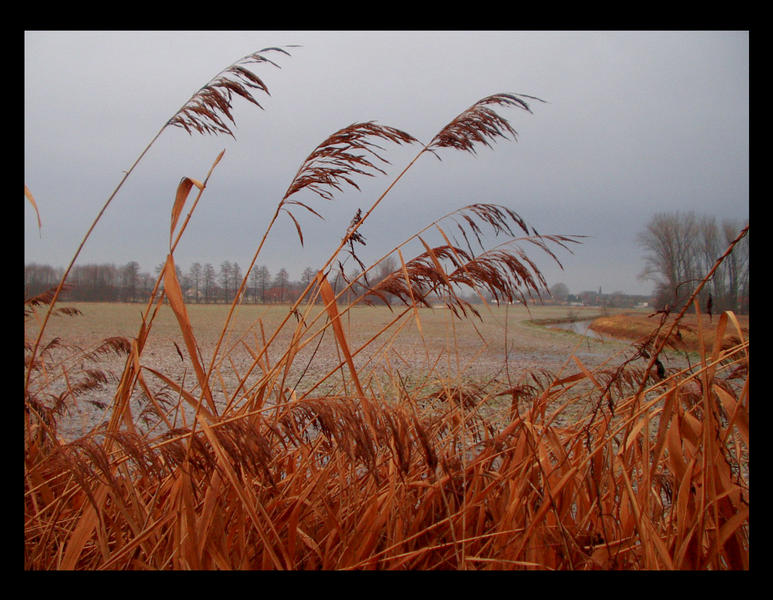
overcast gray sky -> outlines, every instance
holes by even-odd
[[[272,95],[258,97],[265,110],[235,100],[236,136],[190,136],[180,128],[167,128],[123,187],[87,243],[77,263],[138,261],[146,272],[165,260],[168,248],[170,213],[179,178],[203,179],[218,153],[226,149],[174,258],[185,272],[194,261],[218,266],[226,259],[247,268],[270,218],[302,161],[326,136],[351,123],[368,120],[403,129],[425,143],[460,112],[487,95],[502,92],[529,94],[547,102],[532,104],[534,115],[508,108],[500,111],[518,132],[518,142],[502,140],[474,155],[446,150],[441,161],[425,154],[390,193],[361,230],[369,243],[359,256],[374,260],[440,216],[475,201],[505,204],[543,234],[589,235],[571,254],[561,251],[562,271],[533,251],[550,284],[564,282],[573,293],[601,287],[606,292],[650,293],[653,284],[637,279],[644,262],[635,238],[655,212],[688,211],[741,221],[749,216],[749,33],[745,31],[457,31],[303,31],[131,32],[26,31],[25,35],[25,182],[36,199],[43,224],[40,234],[32,207],[25,199],[25,261],[65,267],[103,203],[154,135],[193,93],[235,60],[267,46],[299,44],[290,57],[274,55],[281,68],[255,67]],[[387,147],[388,175],[361,181],[362,192],[346,191],[329,203],[309,194],[303,198],[326,218],[298,213],[306,242],[302,249],[290,219],[281,218],[258,261],[274,273],[284,266],[295,280],[306,266],[318,267],[332,252],[357,208],[367,209],[420,148]]]

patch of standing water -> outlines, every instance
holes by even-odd
[[[591,329],[589,325],[593,322],[592,318],[588,320],[568,321],[547,325],[548,328],[565,330],[592,338],[602,340],[606,338],[603,335]]]

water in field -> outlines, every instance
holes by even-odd
[[[596,339],[604,339],[603,335],[591,329],[590,326],[593,320],[581,320],[569,322],[562,322],[548,325],[549,328],[565,330]]]

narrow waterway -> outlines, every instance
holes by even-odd
[[[594,319],[589,319],[587,320],[582,320],[567,322],[563,322],[546,325],[549,328],[565,330],[569,331],[595,339],[604,340],[605,336],[591,329],[590,325]]]

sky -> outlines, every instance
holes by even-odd
[[[280,68],[265,64],[253,68],[271,93],[255,95],[263,110],[240,99],[234,100],[235,136],[190,135],[180,128],[166,126],[123,185],[86,242],[76,264],[137,262],[148,273],[167,258],[172,205],[182,176],[203,181],[221,150],[226,152],[216,166],[174,256],[184,273],[194,263],[238,262],[243,271],[249,266],[277,205],[305,158],[328,136],[351,123],[370,121],[400,129],[426,143],[457,115],[482,98],[499,92],[525,94],[544,100],[531,102],[532,114],[512,108],[497,109],[519,134],[472,154],[446,149],[439,160],[426,153],[389,189],[421,147],[384,145],[386,175],[356,180],[361,190],[346,188],[330,202],[304,191],[298,197],[322,215],[322,220],[305,211],[295,212],[305,238],[302,246],[289,216],[280,215],[255,263],[298,279],[305,267],[318,268],[331,256],[357,209],[367,210],[386,190],[385,198],[361,228],[367,244],[356,252],[364,262],[375,261],[437,219],[474,202],[506,205],[542,234],[587,236],[570,251],[554,247],[561,267],[534,246],[524,245],[550,284],[565,283],[572,294],[587,290],[649,294],[654,284],[639,277],[645,262],[637,237],[655,213],[687,212],[742,221],[749,218],[749,31],[265,31],[26,31],[24,37],[24,180],[40,211],[41,229],[31,204],[24,199],[24,261],[66,267],[108,197],[157,133],[194,93],[228,65],[264,47],[296,45],[287,55],[271,54]],[[406,260],[422,251],[409,245],[402,252]]]

